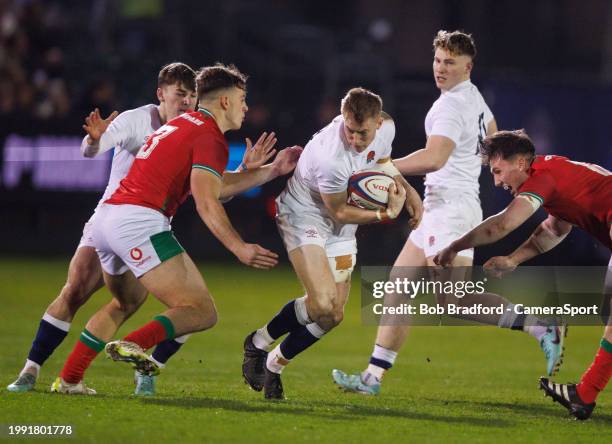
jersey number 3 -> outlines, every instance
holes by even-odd
[[[164,125],[157,130],[147,141],[141,148],[137,154],[135,158],[142,159],[147,159],[158,144],[160,140],[166,137],[177,129],[178,127],[170,125]]]

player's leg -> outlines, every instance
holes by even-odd
[[[348,374],[340,370],[334,369],[331,374],[334,381],[341,389],[367,394],[379,394],[381,382],[384,373],[392,367],[399,351],[408,336],[409,324],[394,317],[381,317],[373,350],[367,367],[359,374]],[[412,240],[408,239],[397,258],[394,264],[389,280],[393,281],[396,277],[406,278],[412,280],[418,280],[419,268],[424,268],[427,264],[423,249],[418,247]],[[385,305],[396,305],[401,302],[403,295],[391,294],[385,294]]]
[[[212,298],[201,275],[187,253],[183,252],[165,260],[141,276],[140,281],[147,290],[169,308],[139,329],[129,334],[121,341],[113,341],[106,345],[106,352],[115,360],[120,360],[133,363],[137,369],[154,374],[159,373],[159,367],[144,351],[165,340],[170,340],[189,333],[205,330],[214,326],[217,320],[216,309]]]
[[[607,318],[603,336],[598,350],[592,363],[582,376],[578,384],[557,384],[545,378],[540,378],[540,387],[548,395],[568,409],[569,413],[580,420],[588,419],[591,415],[596,404],[596,399],[600,392],[604,390],[612,376],[612,314],[610,310],[612,306],[612,259],[611,257],[605,281],[603,308],[603,312]]]
[[[290,251],[289,256],[297,275],[305,289],[307,296],[305,300],[306,322],[291,330],[286,338],[268,354],[265,369],[264,392],[267,399],[283,399],[282,385],[280,383],[280,375],[287,364],[296,356],[314,344],[325,334],[341,322],[343,317],[343,310],[350,287],[350,273],[345,277],[345,281],[336,283],[336,279],[330,267],[330,261],[324,248],[318,245],[305,245]],[[347,255],[346,261],[350,270],[353,265],[353,255]]]
[[[94,394],[95,392],[85,386],[83,382],[84,374],[98,354],[103,350],[106,344],[114,335],[119,328],[142,304],[146,298],[147,292],[135,277],[131,271],[126,271],[122,274],[112,275],[104,272],[105,283],[113,295],[113,299],[99,310],[90,318],[71,353],[68,357],[60,374],[51,387],[52,392],[72,394]]]
[[[7,387],[8,391],[21,392],[33,389],[40,368],[68,334],[71,322],[76,312],[91,296],[95,292],[103,286],[102,271],[95,249],[91,246],[81,244],[77,249],[70,263],[66,282],[57,298],[50,304],[41,320],[25,364],[17,380]]]

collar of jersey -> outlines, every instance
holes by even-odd
[[[457,92],[471,85],[471,79],[468,79],[456,85],[451,89],[447,91],[446,92],[446,93],[453,92]]]
[[[216,120],[213,114],[208,110],[204,108],[200,107],[199,107],[197,111],[201,113],[206,114],[212,118],[216,121]]]

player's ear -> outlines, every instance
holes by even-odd
[[[220,95],[219,98],[219,103],[221,107],[223,110],[227,110],[229,107],[229,97],[226,95]]]
[[[163,89],[160,87],[158,87],[156,91],[157,99],[158,97],[159,102],[163,102],[165,99],[164,100]]]
[[[377,130],[378,128],[379,130],[382,125],[383,121],[383,117],[381,115],[378,119],[377,126]]]
[[[466,65],[466,71],[469,75],[470,74],[473,68],[473,62],[471,59]]]

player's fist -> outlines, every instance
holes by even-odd
[[[484,270],[498,278],[501,278],[504,274],[509,273],[515,270],[518,264],[508,256],[497,256],[489,259],[483,266]]]
[[[449,266],[453,261],[457,255],[457,251],[456,251],[450,246],[442,250],[435,256],[433,260],[435,264],[440,266],[445,267]]]
[[[242,248],[238,251],[236,255],[240,261],[246,265],[256,268],[265,269],[271,268],[277,265],[278,261],[278,255],[275,253],[256,244],[244,244]]]
[[[280,151],[272,163],[276,176],[280,176],[285,175],[291,172],[296,166],[303,149],[302,147],[295,145],[297,146],[288,147]]]

